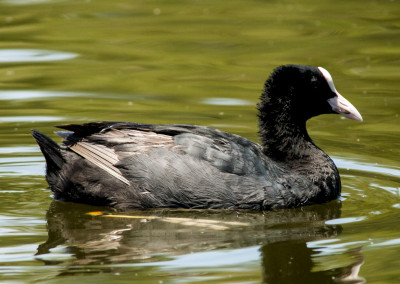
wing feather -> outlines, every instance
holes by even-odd
[[[73,151],[99,167],[118,179],[128,185],[131,183],[123,176],[121,172],[118,168],[114,166],[118,161],[118,157],[112,148],[107,147],[102,145],[85,142],[82,141],[68,147]]]

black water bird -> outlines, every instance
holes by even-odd
[[[336,167],[330,157],[313,143],[306,130],[306,121],[310,118],[321,114],[338,113],[350,119],[362,121],[362,117],[353,105],[337,92],[328,71],[320,67],[296,65],[285,65],[275,69],[266,82],[258,107],[261,145],[239,136],[208,127],[182,124],[161,125],[121,122],[94,122],[81,125],[71,124],[58,127],[67,131],[56,132],[66,140],[60,145],[36,130],[32,132],[47,162],[46,178],[55,199],[97,205],[111,206],[122,209],[133,208],[200,208],[223,209],[252,209],[263,210],[277,208],[287,208],[325,202],[338,198],[341,190],[340,176]]]

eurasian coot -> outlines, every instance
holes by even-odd
[[[47,164],[47,181],[56,199],[90,204],[111,206],[122,209],[133,208],[176,208],[253,209],[262,210],[276,208],[286,208],[326,202],[335,199],[340,195],[341,183],[337,169],[330,157],[313,143],[306,130],[306,121],[310,118],[321,114],[338,113],[355,120],[362,121],[362,117],[354,107],[336,91],[331,77],[328,71],[320,67],[297,65],[285,65],[275,69],[267,81],[258,106],[259,114],[259,130],[261,145],[239,136],[208,127],[182,124],[160,125],[120,122],[94,122],[81,125],[71,124],[58,127],[68,131],[56,132],[66,140],[60,145],[34,129],[33,136],[39,145]]]

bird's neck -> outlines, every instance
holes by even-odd
[[[260,102],[258,105],[259,115],[259,132],[264,152],[268,157],[278,161],[288,162],[301,159],[303,160],[314,153],[315,155],[315,150],[323,152],[319,148],[315,146],[308,134],[306,128],[306,118],[297,113],[297,109],[294,98],[298,97],[293,86],[286,84],[275,84],[270,78],[265,85],[264,92],[262,93]]]
[[[263,145],[263,151],[265,155],[281,164],[285,168],[290,170],[289,173],[295,173],[306,178],[310,183],[310,188],[318,189],[312,197],[313,200],[309,200],[306,202],[316,203],[337,198],[341,190],[341,183],[337,168],[331,158],[323,151],[313,143],[306,130],[304,124],[302,127],[294,126],[291,124],[282,124],[275,121],[260,126],[260,134]]]
[[[273,119],[268,120],[268,122],[260,122],[260,136],[264,153],[271,158],[278,161],[282,161],[307,160],[308,157],[316,152],[321,151],[312,141],[307,132],[305,122],[300,124],[295,121],[282,121],[282,115],[278,115]]]

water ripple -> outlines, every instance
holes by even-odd
[[[398,239],[393,239],[386,241],[375,244],[372,244],[372,246],[396,246],[400,245],[400,238],[396,238]]]
[[[400,178],[400,169],[394,168],[390,168],[383,165],[374,164],[348,160],[342,158],[334,157],[333,159],[338,168],[340,168],[348,170],[354,170],[364,172],[368,172],[377,174],[388,175]]]
[[[358,217],[352,217],[342,218],[332,219],[325,222],[325,224],[330,225],[335,225],[351,223],[362,221],[366,219],[366,217],[362,216]]]
[[[0,122],[42,122],[59,121],[64,119],[62,117],[48,116],[6,116],[4,117],[0,117]]]
[[[147,263],[134,264],[140,266],[149,266],[160,265],[164,266],[164,269],[168,267],[173,268],[182,268],[205,267],[215,267],[223,265],[229,266],[230,265],[238,265],[244,262],[249,262],[254,261],[255,263],[258,259],[260,254],[260,246],[252,246],[244,248],[228,250],[221,250],[205,252],[199,252],[185,255],[175,256],[173,260],[164,261]]]
[[[74,58],[79,55],[74,53],[68,52],[64,52],[47,50],[27,49],[2,49],[0,52],[0,63],[21,62],[35,62],[54,61],[65,60]]]
[[[4,154],[19,153],[33,153],[38,152],[38,151],[37,147],[24,147],[20,146],[22,147],[0,147],[0,154]]]
[[[234,106],[249,105],[253,105],[254,103],[250,101],[240,99],[228,98],[210,98],[202,101],[202,103],[210,105],[219,105]]]
[[[2,2],[9,5],[25,5],[40,4],[50,2],[50,0],[3,0]]]
[[[69,92],[60,92],[46,91],[24,90],[20,90],[18,91],[0,91],[0,100],[18,100],[35,99],[39,98],[60,97],[70,97],[88,95],[88,94],[77,93]]]
[[[6,157],[4,158],[0,158],[0,176],[12,176],[35,175],[43,175],[45,171],[45,166],[43,162],[44,158],[40,157]]]
[[[352,248],[361,247],[368,243],[365,241],[357,241],[340,243],[341,239],[330,239],[328,240],[320,240],[307,242],[307,247],[312,249],[316,252],[315,256],[332,255],[341,253],[347,251]]]

